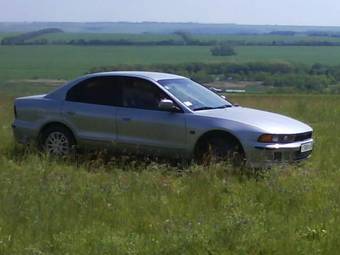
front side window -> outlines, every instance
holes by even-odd
[[[151,110],[159,110],[159,104],[162,99],[169,99],[165,92],[160,89],[154,84],[146,80],[139,78],[134,78],[130,77],[125,79],[127,80],[122,87],[122,106],[124,107],[144,109]]]
[[[195,111],[209,109],[214,109],[230,107],[233,105],[222,98],[218,95],[203,86],[188,79],[182,78],[178,79],[169,79],[159,80],[158,82],[173,95],[190,109]]]

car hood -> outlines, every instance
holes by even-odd
[[[302,133],[312,131],[311,127],[299,121],[286,116],[274,113],[243,107],[230,107],[230,108],[199,111],[195,112],[195,114],[208,117],[215,118],[237,122],[252,126],[261,130],[266,133],[277,134],[291,134]]]

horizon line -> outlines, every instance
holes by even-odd
[[[206,22],[184,21],[4,21],[0,20],[0,23],[120,23],[141,24],[149,23],[170,24],[187,24],[208,25],[225,25],[246,26],[271,26],[292,27],[332,27],[337,28],[335,27],[340,27],[340,25],[298,25],[276,24],[256,24],[234,23],[228,23],[210,22]]]

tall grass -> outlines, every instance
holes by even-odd
[[[316,147],[312,159],[305,164],[271,169],[270,171],[241,173],[222,164],[205,167],[193,165],[181,169],[155,163],[113,161],[104,163],[89,160],[76,163],[69,160],[55,160],[15,145],[11,137],[10,124],[12,111],[8,97],[1,97],[0,124],[0,254],[280,254],[337,254],[339,249],[340,221],[340,157],[339,125],[340,121],[339,96],[282,96],[239,96],[231,98],[243,105],[280,112],[310,123],[315,129]]]

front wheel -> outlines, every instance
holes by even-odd
[[[198,146],[196,153],[196,158],[199,163],[208,164],[216,162],[227,162],[234,166],[242,166],[245,162],[245,158],[243,150],[241,145],[236,140],[229,137],[219,136],[213,136],[215,137],[210,137],[201,142]]]
[[[56,156],[66,156],[71,154],[75,145],[75,140],[73,137],[72,133],[66,128],[62,126],[52,126],[43,131],[40,141],[40,146],[43,150],[45,152],[48,154]]]

